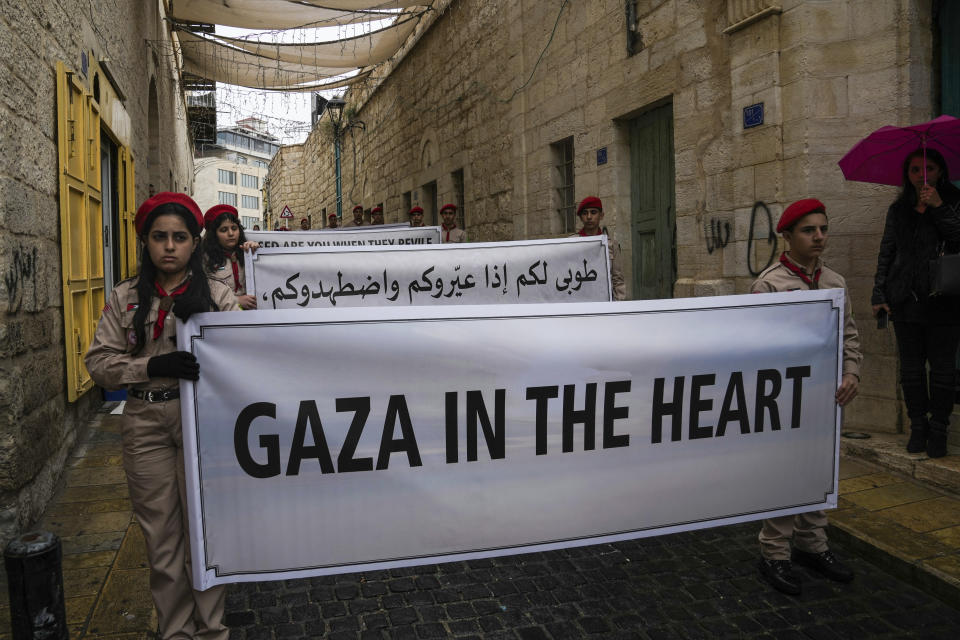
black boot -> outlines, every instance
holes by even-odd
[[[921,453],[926,452],[929,427],[925,419],[923,422],[917,421],[911,424],[910,436],[906,448],[907,453]]]
[[[929,458],[938,458],[946,456],[947,452],[947,435],[948,425],[931,421],[927,439],[926,451]]]

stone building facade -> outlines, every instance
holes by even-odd
[[[40,0],[28,3],[2,1],[0,45],[7,54],[0,82],[0,279],[0,542],[31,525],[42,513],[79,431],[103,398],[82,367],[82,359],[109,288],[136,269],[136,245],[132,225],[136,204],[146,199],[149,190],[191,190],[193,178],[191,150],[184,115],[184,103],[167,28],[157,2],[118,1],[106,4],[66,0]]]
[[[886,208],[896,195],[896,188],[845,181],[836,163],[858,140],[880,126],[916,124],[940,114],[937,9],[943,3],[926,0],[674,0],[518,1],[452,0],[422,27],[377,84],[350,91],[346,97],[353,125],[342,134],[344,208],[383,203],[387,222],[403,220],[410,204],[424,205],[428,222],[439,203],[461,200],[471,240],[490,241],[556,236],[570,232],[571,204],[588,195],[600,195],[605,205],[604,223],[623,249],[628,286],[634,298],[746,293],[753,278],[783,250],[771,227],[787,203],[812,195],[826,202],[832,229],[826,261],[847,277],[866,357],[860,399],[846,411],[847,428],[896,432],[903,429],[892,331],[876,331],[870,315],[869,298]],[[334,211],[333,132],[324,116],[303,145],[281,149],[270,170],[272,209],[289,202]]]

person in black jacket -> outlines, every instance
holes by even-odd
[[[960,250],[960,190],[951,184],[943,155],[932,149],[918,150],[908,155],[903,164],[903,187],[898,199],[889,207],[879,253],[871,302],[874,316],[883,310],[893,320],[900,361],[900,382],[912,429],[906,451],[913,453],[926,452],[930,458],[946,456],[946,440],[956,385],[955,358],[960,337],[960,296],[930,296],[930,261],[942,251],[954,253]]]

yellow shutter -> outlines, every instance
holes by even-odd
[[[118,193],[119,213],[118,218],[120,226],[119,232],[120,252],[120,279],[126,279],[137,272],[137,241],[134,224],[136,208],[135,201],[134,160],[127,147],[119,146],[119,157],[117,183],[119,187]]]
[[[72,402],[94,385],[83,363],[83,357],[90,344],[104,301],[102,207],[100,188],[100,120],[99,107],[73,74],[59,61],[57,67],[58,141],[59,170],[59,210],[60,214],[64,321],[68,400]]]

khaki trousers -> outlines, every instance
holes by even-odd
[[[125,407],[122,429],[123,461],[133,509],[145,537],[150,568],[150,586],[159,621],[159,637],[164,640],[201,638],[205,640],[227,640],[229,632],[222,622],[225,590],[222,586],[198,592],[192,588],[190,555],[179,400],[151,403],[130,397]]]
[[[760,547],[762,557],[768,560],[789,560],[791,556],[791,539],[798,550],[811,553],[821,553],[828,549],[826,532],[827,516],[823,510],[788,516],[782,516],[764,520],[759,536]]]

